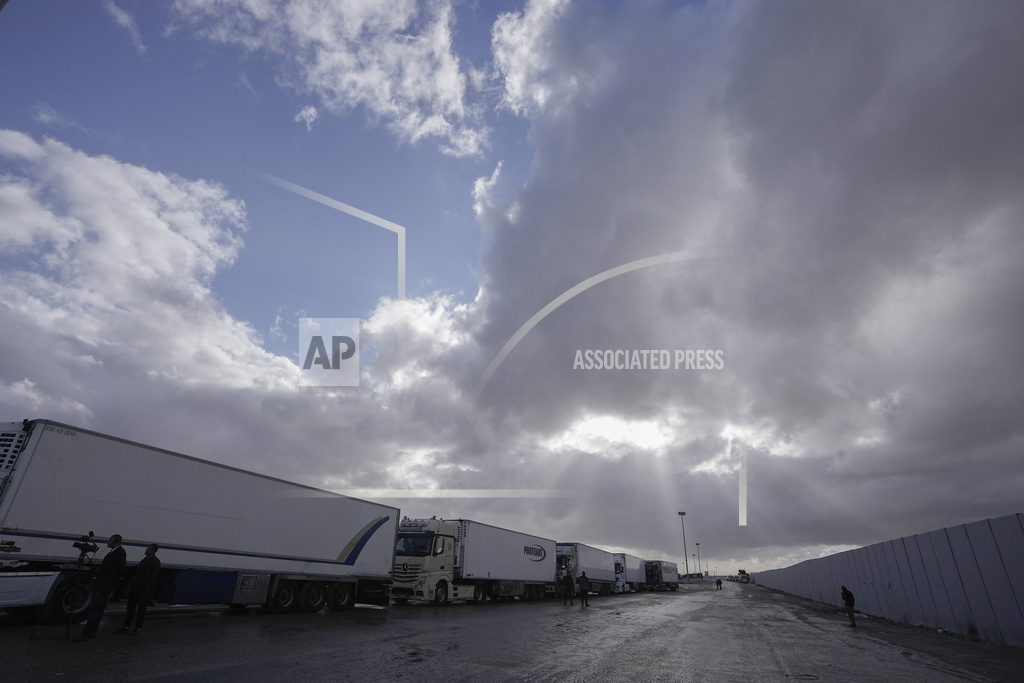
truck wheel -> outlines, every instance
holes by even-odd
[[[335,583],[328,588],[327,595],[327,605],[330,610],[335,611],[341,611],[353,607],[355,600],[355,588],[353,584],[343,583]]]
[[[433,602],[436,605],[444,605],[448,599],[448,590],[447,583],[442,580],[436,585],[434,593]]]
[[[320,611],[326,603],[327,597],[327,590],[325,585],[319,582],[311,581],[302,584],[298,594],[298,607],[299,611],[307,613],[316,613]]]
[[[473,597],[473,601],[476,603],[483,603],[486,599],[486,595],[484,585],[479,583],[474,586]]]
[[[42,611],[44,621],[53,624],[68,623],[69,619],[73,623],[79,623],[86,618],[93,593],[89,583],[91,576],[70,576],[59,583],[57,587],[53,590]]]
[[[293,609],[297,603],[298,597],[298,588],[295,582],[291,581],[282,581],[279,584],[275,593],[266,604],[272,613],[284,613]]]

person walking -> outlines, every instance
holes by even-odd
[[[847,613],[850,619],[852,628],[856,628],[855,616],[854,612],[855,598],[851,591],[850,592],[844,584],[841,588],[843,601],[846,607]]]
[[[161,562],[156,556],[159,546],[155,543],[150,543],[146,550],[144,558],[139,564],[128,590],[127,611],[123,627],[116,633],[136,635],[140,634],[144,623],[148,604],[155,592],[157,584]],[[134,630],[129,631],[134,618],[135,626]]]
[[[126,570],[126,552],[121,545],[122,537],[118,534],[114,534],[107,541],[108,552],[104,557],[94,579],[90,584],[93,592],[86,625],[76,641],[95,638],[101,620],[111,592],[121,579]]]
[[[589,606],[588,596],[590,589],[590,582],[586,575],[586,571],[583,571],[577,581],[580,591],[581,607]]]
[[[571,575],[567,570],[561,579],[563,594],[563,605],[567,604],[574,605],[573,600],[573,595],[575,586]]]
[[[716,579],[716,585],[718,590],[721,590],[722,588],[722,580],[720,579]]]

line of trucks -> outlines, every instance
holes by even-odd
[[[238,608],[259,604],[274,612],[344,610],[357,603],[384,605],[419,600],[442,604],[452,600],[534,600],[558,594],[566,574],[576,583],[584,571],[596,594],[678,589],[679,577],[675,563],[609,552],[580,543],[563,543],[466,519],[402,519],[397,508],[304,486],[49,420],[0,423],[0,610],[37,614],[52,624],[84,620],[91,597],[89,584],[108,535],[120,534],[129,559],[128,579],[150,542],[160,545],[161,572],[154,601],[170,604],[227,604]]]

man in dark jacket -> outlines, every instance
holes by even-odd
[[[583,571],[577,581],[580,591],[581,607],[585,606],[589,606],[588,596],[590,589],[590,582],[586,575],[585,571]]]
[[[571,575],[569,571],[566,571],[561,581],[563,594],[563,605],[567,604],[574,605],[573,601],[573,597],[575,586]]]
[[[849,617],[851,621],[851,626],[856,628],[856,625],[854,613],[855,598],[853,594],[849,591],[845,585],[841,586],[842,596]]]
[[[128,633],[133,619],[138,614],[134,630],[130,631],[131,635],[136,635],[140,633],[145,619],[147,606],[155,591],[159,577],[160,561],[156,556],[159,546],[155,543],[151,543],[146,549],[144,559],[140,562],[128,591],[127,610],[124,625],[117,633]]]
[[[111,592],[124,575],[126,568],[126,553],[121,544],[122,537],[116,533],[110,537],[107,542],[108,552],[104,557],[91,584],[93,594],[90,604],[87,622],[78,640],[89,638],[95,638],[99,623],[102,617]]]

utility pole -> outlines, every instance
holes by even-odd
[[[701,564],[699,551],[699,547],[700,543],[698,542],[696,543],[697,555],[697,565],[698,573],[701,574],[701,578],[703,579],[703,573],[701,569]]]
[[[677,513],[681,517],[682,530],[684,546],[684,559],[686,571],[686,574],[689,575],[688,562],[688,557],[686,545],[685,530],[685,516],[686,514],[683,510]]]

